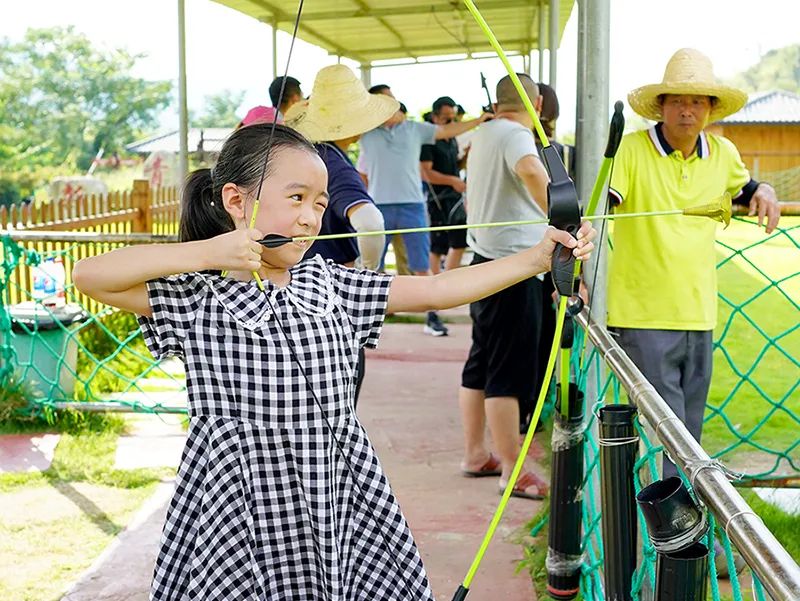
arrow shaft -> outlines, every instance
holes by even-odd
[[[290,238],[294,242],[345,239],[359,237],[380,236],[378,235],[392,236],[398,234],[422,233],[459,230],[528,225],[539,225],[549,223],[547,218],[514,221],[438,226],[432,226],[386,230],[359,232],[352,232],[337,234],[328,234],[313,236],[303,236]],[[648,212],[600,215],[588,215],[582,218],[590,221],[599,220],[609,220],[683,214],[683,210],[667,210]]]

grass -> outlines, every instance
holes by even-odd
[[[800,513],[790,514],[760,498],[755,492],[748,491],[743,493],[743,497],[748,504],[762,519],[770,530],[795,561],[800,562]]]
[[[744,255],[753,265],[740,256],[725,263],[718,271],[720,293],[724,299],[719,302],[719,323],[715,334],[720,346],[715,352],[713,381],[709,395],[710,416],[704,427],[703,444],[712,452],[725,453],[728,459],[733,452],[764,450],[789,453],[796,461],[800,461],[800,448],[791,449],[798,441],[798,427],[800,423],[800,395],[798,391],[800,351],[797,304],[800,300],[800,251],[788,237],[782,236],[746,251]],[[763,232],[749,224],[734,222],[720,240],[735,248],[743,248],[764,238]],[[785,227],[800,224],[800,218],[786,218],[781,224]],[[800,229],[791,233],[796,243],[800,243]],[[783,281],[771,288],[769,278]],[[739,444],[744,439],[749,439],[749,443]],[[725,250],[722,257],[731,253]],[[767,277],[757,271],[762,269]]]
[[[172,468],[119,470],[113,468],[118,431],[86,431],[79,434],[62,434],[52,465],[45,472],[0,474],[0,506],[4,508],[0,516],[0,557],[15,559],[0,563],[0,599],[31,601],[55,600],[76,579],[127,524],[145,499],[152,494],[159,481],[175,474]]]

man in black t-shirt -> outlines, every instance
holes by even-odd
[[[422,178],[426,184],[428,195],[428,210],[432,226],[464,224],[466,220],[463,197],[467,184],[459,177],[458,145],[455,138],[438,140],[432,145],[424,145],[421,150],[420,159]],[[466,244],[466,229],[446,232],[431,232],[430,262],[433,273],[441,271],[442,257],[446,256],[444,269],[451,269],[460,266]],[[452,98],[445,96],[437,99],[433,104],[431,121],[438,125],[445,125],[455,120],[458,106]]]

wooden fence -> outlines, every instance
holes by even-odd
[[[178,188],[151,188],[147,180],[135,180],[132,190],[112,192],[107,195],[90,195],[73,200],[59,199],[46,204],[7,208],[0,208],[0,229],[5,230],[92,232],[98,234],[121,233],[177,234],[180,208]],[[60,256],[63,260],[66,277],[68,302],[80,302],[92,312],[100,311],[103,306],[79,293],[72,286],[72,268],[77,260],[105,252],[121,245],[99,242],[85,243],[51,242],[32,242],[22,244],[46,257]],[[20,265],[11,276],[3,303],[11,305],[32,300],[33,288],[33,278],[30,266]]]

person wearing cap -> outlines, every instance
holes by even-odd
[[[276,116],[277,109],[273,107],[267,107],[260,105],[250,109],[240,123],[236,127],[236,129],[246,126],[263,123],[282,123],[282,119]]]
[[[467,186],[460,176],[460,162],[458,156],[458,144],[454,138],[449,139],[439,139],[432,145],[423,145],[420,155],[420,165],[426,190],[430,222],[432,226],[453,225],[462,225],[466,223],[466,214],[463,208],[464,202],[462,196]],[[443,257],[445,270],[459,267],[466,247],[466,231],[462,229],[440,232],[430,232],[430,266],[433,273],[441,272]],[[439,125],[445,125],[456,121],[456,103],[450,96],[444,96],[436,99],[433,103],[429,122]]]
[[[345,65],[333,65],[322,69],[317,73],[310,99],[295,104],[287,111],[285,123],[313,142],[328,171],[329,204],[323,215],[320,235],[354,232],[380,231],[384,229],[383,216],[374,203],[356,169],[347,154],[348,148],[364,133],[383,123],[398,111],[399,103],[389,96],[369,94],[355,74]],[[353,266],[359,256],[363,267],[376,271],[382,259],[384,248],[384,235],[376,235],[345,239],[315,241],[306,256],[318,254],[339,264]],[[359,359],[355,399],[356,404],[364,374],[364,358],[362,349]]]
[[[609,327],[616,329],[618,342],[691,433],[699,442],[712,370],[713,334],[717,318],[716,258],[715,247],[716,221],[668,215],[654,219],[617,220],[613,230],[613,252],[610,257],[607,295]],[[780,210],[773,187],[753,180],[732,141],[703,131],[706,126],[740,110],[748,100],[745,93],[716,81],[710,59],[695,49],[680,49],[669,59],[661,82],[634,89],[627,98],[635,113],[656,122],[651,128],[625,135],[617,152],[610,187],[616,214],[683,208],[710,202],[728,192],[737,204],[746,205],[770,234],[779,222]],[[663,477],[677,475],[677,467],[664,457]]]
[[[377,128],[363,134],[360,143],[363,160],[362,165],[366,172],[369,192],[383,215],[387,230],[426,227],[428,223],[426,196],[423,192],[419,161],[422,145],[433,144],[436,140],[452,138],[475,127],[491,116],[486,113],[479,118],[463,122],[440,125],[409,120],[399,111]],[[402,234],[410,268],[415,275],[431,275],[429,262],[430,238],[427,232]],[[435,311],[428,312],[424,331],[434,336],[444,336],[449,332]],[[388,86],[382,86],[384,90],[374,95],[394,97]]]

